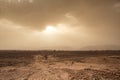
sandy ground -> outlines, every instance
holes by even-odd
[[[103,56],[97,57],[99,56],[89,57],[78,57],[70,59],[66,58],[62,59],[55,57],[51,56],[50,55],[46,61],[43,56],[39,55],[35,55],[37,56],[34,56],[33,60],[30,64],[26,65],[16,64],[18,65],[12,66],[8,66],[0,67],[0,80],[120,80],[120,56]],[[75,59],[77,59],[80,61],[75,61]]]

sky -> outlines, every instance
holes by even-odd
[[[83,50],[90,49],[88,50],[99,49],[120,49],[120,0],[0,0],[0,50],[55,50],[53,49],[60,50]]]

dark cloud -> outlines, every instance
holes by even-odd
[[[60,22],[64,21],[65,17],[64,15],[67,13],[72,13],[79,21],[82,25],[90,26],[94,27],[103,26],[103,25],[108,26],[120,26],[119,24],[120,18],[119,12],[117,12],[113,9],[113,5],[119,2],[119,0],[68,0],[34,0],[34,2],[32,3],[27,2],[15,3],[10,3],[6,2],[3,0],[1,0],[0,7],[0,18],[5,18],[14,22],[21,25],[25,26],[29,26],[35,28],[41,28],[45,26],[45,25],[52,24],[56,24]],[[26,0],[22,0],[20,1],[24,1]]]

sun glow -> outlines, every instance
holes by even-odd
[[[53,26],[47,26],[43,32],[49,34],[51,34],[57,32],[57,29]]]

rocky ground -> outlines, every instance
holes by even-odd
[[[16,65],[12,65],[4,66],[0,67],[0,80],[120,80],[120,57],[119,55],[101,56],[93,56],[83,57],[85,56],[77,57],[71,57],[61,58],[63,59],[53,56],[47,56],[47,59],[45,56],[39,55],[34,55],[32,61],[30,64],[26,65],[22,63],[20,63]],[[24,58],[20,59],[23,61],[24,61]],[[11,61],[15,62],[14,60]]]

